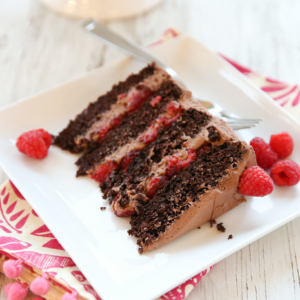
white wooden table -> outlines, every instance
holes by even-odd
[[[167,27],[173,27],[198,39],[212,48],[254,69],[274,78],[296,83],[300,83],[300,0],[272,0],[267,1],[255,0],[242,1],[238,0],[164,0],[162,4],[154,10],[136,18],[108,23],[110,27],[129,37],[142,45],[146,45],[157,39]],[[35,0],[0,0],[0,107],[11,103],[85,73],[95,68],[121,58],[121,54],[104,46],[82,32],[76,25],[76,21],[56,15],[46,10]],[[212,270],[197,286],[188,297],[187,300],[206,299],[222,300],[227,299],[300,299],[300,217],[270,234],[264,237],[217,264]],[[4,299],[2,286],[9,281],[2,276],[0,280],[0,300]],[[7,178],[1,171],[0,176],[1,182]]]

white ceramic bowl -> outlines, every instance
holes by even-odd
[[[124,18],[133,16],[139,14],[148,10],[152,8],[162,0],[38,0],[42,3],[48,8],[58,13],[61,13],[71,17],[78,18],[96,18],[102,20],[107,20]]]

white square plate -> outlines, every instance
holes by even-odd
[[[100,210],[100,206],[107,206],[107,202],[103,200],[97,184],[88,178],[75,178],[76,167],[74,163],[78,157],[55,147],[51,147],[47,158],[42,161],[31,159],[18,152],[14,144],[16,138],[24,131],[39,128],[43,128],[55,134],[67,125],[68,121],[85,108],[90,101],[94,101],[99,95],[110,89],[113,83],[126,78],[129,73],[138,71],[143,65],[127,58],[126,60],[100,68],[82,77],[2,109],[0,113],[0,159],[2,167],[57,238],[99,294],[103,300],[149,300],[158,297],[203,270],[266,234],[300,215],[300,186],[285,188],[276,187],[273,195],[263,198],[249,198],[248,202],[221,216],[217,221],[222,221],[227,229],[225,234],[204,225],[200,231],[196,229],[168,244],[152,252],[140,255],[137,250],[136,239],[128,236],[127,231],[129,224],[127,219],[116,218],[109,209],[105,211]],[[282,108],[215,53],[189,37],[181,36],[168,41],[151,50],[155,55],[175,69],[195,92],[215,101],[232,112],[249,117],[261,117],[265,121],[255,129],[241,131],[240,136],[248,142],[255,136],[260,136],[268,140],[271,133],[287,131],[295,138],[295,150],[291,158],[299,162],[300,154],[299,123],[285,112]],[[231,240],[227,240],[229,233],[235,237]]]

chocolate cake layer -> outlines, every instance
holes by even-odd
[[[113,86],[111,90],[104,95],[99,97],[95,102],[89,104],[87,108],[73,120],[70,121],[67,127],[58,134],[54,139],[54,144],[65,150],[68,150],[73,153],[78,153],[82,152],[83,148],[75,143],[75,138],[85,133],[89,127],[91,127],[93,123],[101,118],[101,114],[106,111],[110,110],[111,106],[117,102],[119,95],[125,93],[133,86],[137,85],[145,79],[153,74],[157,66],[153,63],[154,64],[149,65],[143,69],[137,74],[133,74],[129,76],[126,80],[117,84]],[[93,140],[88,147],[93,147],[94,145]]]
[[[108,132],[98,147],[82,155],[76,163],[79,168],[76,176],[86,175],[88,171],[104,160],[104,158],[115,152],[119,148],[133,140],[143,133],[162,112],[166,110],[167,104],[172,101],[177,101],[180,97],[182,93],[181,89],[172,81],[166,81],[161,84],[159,89],[147,100],[143,103],[139,109],[133,112],[116,128]],[[157,96],[161,97],[160,101],[154,105],[151,101]]]
[[[168,242],[182,234],[214,218],[214,213],[216,196],[211,195],[210,199],[205,201],[203,199],[206,194],[208,197],[211,192],[217,190],[221,191],[224,195],[232,189],[232,181],[230,178],[234,172],[242,172],[250,154],[249,148],[245,143],[239,142],[226,142],[219,146],[214,145],[201,153],[199,157],[188,166],[178,175],[171,179],[155,196],[151,201],[139,204],[138,214],[133,215],[131,221],[131,228],[128,233],[138,238],[139,249],[140,253],[154,249]],[[191,226],[184,230],[185,224],[178,225],[181,231],[179,234],[175,231],[170,230],[171,226],[181,219],[184,213],[192,208],[200,211],[206,207],[211,200],[212,202],[210,213],[197,221]],[[238,203],[244,201],[242,195],[238,195]],[[236,176],[238,181],[233,184],[236,193],[239,176]],[[223,213],[233,207],[230,205],[221,212]],[[165,240],[160,241],[161,237]],[[237,206],[236,202],[233,206]]]

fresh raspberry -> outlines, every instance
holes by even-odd
[[[240,178],[238,190],[242,195],[261,197],[265,196],[269,194],[273,191],[274,188],[272,180],[264,170],[257,166],[255,166],[245,169]]]
[[[127,112],[132,112],[138,109],[142,104],[145,101],[151,96],[152,92],[150,89],[143,89],[136,92],[133,92],[130,98],[130,100],[127,108]]]
[[[277,153],[276,153],[270,148],[268,148],[268,149],[260,154],[257,158],[257,164],[264,169],[268,169],[272,167],[274,163],[276,163],[278,159]]]
[[[271,136],[270,141],[270,145],[272,149],[272,150],[276,152],[278,156],[278,158],[285,158],[291,154],[293,150],[294,146],[294,143],[292,137],[286,132],[281,132],[283,133],[272,135]]]
[[[139,151],[131,151],[125,155],[122,159],[120,165],[121,169],[126,169],[129,165],[132,160],[132,158],[136,157],[138,152]]]
[[[158,177],[153,177],[149,183],[148,186],[148,196],[152,198],[155,195],[159,188],[161,188],[164,184],[168,182],[168,178],[165,176],[160,176]]]
[[[118,168],[118,164],[116,162],[110,161],[100,165],[100,167],[99,168],[89,175],[89,177],[101,183],[102,182],[104,182],[106,178],[110,175],[112,171],[117,169]]]
[[[150,103],[152,107],[153,107],[161,101],[162,97],[160,96],[156,96],[156,97],[152,99]]]
[[[300,169],[299,165],[295,162],[291,160],[282,160],[273,165],[272,169],[271,167],[270,175],[276,185],[283,186],[291,186],[295,185],[299,182],[300,178]]]
[[[262,138],[258,137],[254,137],[250,142],[250,144],[253,148],[255,152],[257,158],[258,158],[260,154],[264,152],[268,149],[269,149],[269,146]]]
[[[52,138],[50,134],[46,131],[42,129],[37,129],[39,130],[35,130],[29,131],[24,133],[19,136],[17,140],[16,145],[19,151],[31,157],[38,159],[42,159],[46,157],[48,153],[48,150],[52,142]]]
[[[278,159],[277,153],[273,151],[269,145],[261,138],[257,137],[254,137],[250,142],[250,144],[253,148],[255,152],[257,160],[257,164],[261,167],[265,169],[271,168],[272,166]]]

